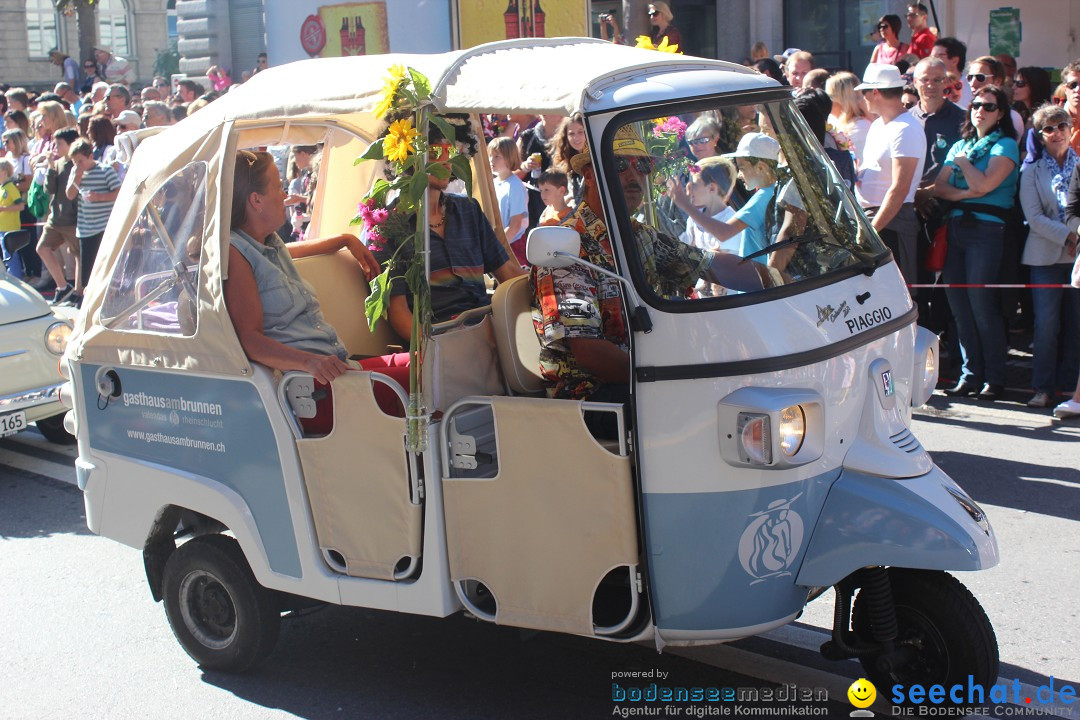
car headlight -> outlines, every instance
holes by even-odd
[[[779,444],[782,452],[788,457],[793,457],[802,447],[806,427],[805,414],[801,406],[788,406],[781,411],[779,417]]]
[[[932,388],[936,383],[937,373],[935,352],[928,348],[925,357],[923,370],[924,374],[923,378],[924,386],[928,386]]]
[[[48,327],[45,336],[45,347],[52,353],[59,356],[63,354],[66,348],[70,335],[72,331],[71,326],[64,322],[55,322]]]

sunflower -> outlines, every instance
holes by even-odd
[[[406,118],[394,122],[389,126],[387,134],[383,141],[383,154],[386,159],[395,163],[402,164],[414,150],[412,143],[419,133],[413,126],[411,118]]]
[[[668,44],[668,40],[667,35],[663,37],[659,45],[654,45],[649,35],[641,35],[636,38],[636,47],[643,49],[654,50],[667,53],[681,54],[678,49],[678,44]]]
[[[384,82],[384,87],[374,110],[376,117],[383,118],[393,108],[399,87],[406,77],[407,71],[405,67],[400,65],[394,65],[389,68],[389,75]]]

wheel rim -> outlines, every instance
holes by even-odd
[[[225,586],[217,577],[203,570],[196,570],[187,574],[181,583],[179,590],[181,614],[185,625],[198,642],[209,648],[219,650],[225,648],[234,640],[237,630],[235,605],[231,596]]]
[[[948,676],[950,665],[948,649],[944,638],[932,620],[923,613],[912,607],[897,606],[896,610],[900,631],[897,643],[906,652],[903,664],[893,669],[889,674],[893,681],[907,684],[924,683]]]

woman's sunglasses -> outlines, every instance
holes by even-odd
[[[987,112],[996,112],[999,108],[999,104],[992,102],[973,101],[970,105],[971,110],[973,111],[981,109]]]
[[[884,24],[879,24],[877,27],[878,30],[883,30],[892,28],[890,27],[892,26],[882,23]]]
[[[714,140],[709,137],[699,137],[693,139],[687,140],[689,145],[694,146],[704,145]]]
[[[659,15],[659,11],[651,11],[647,13],[649,17],[655,17]]]
[[[1023,88],[1027,86],[1027,81],[1019,77],[1014,79],[1013,85],[1017,88]]]
[[[1054,97],[1052,98],[1051,99],[1052,103],[1056,105],[1063,105],[1067,102],[1065,98],[1058,97]]]
[[[1065,134],[1071,127],[1071,123],[1063,121],[1055,125],[1048,125],[1039,129],[1039,132],[1047,136],[1052,135],[1055,131],[1059,131]]]

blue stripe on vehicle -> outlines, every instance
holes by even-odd
[[[704,493],[645,493],[643,506],[655,624],[661,629],[708,631],[748,627],[787,617],[802,608],[808,591],[794,582],[829,487],[840,475],[840,468],[804,481],[751,490]]]
[[[254,385],[244,381],[195,377],[175,372],[159,372],[116,368],[123,395],[106,400],[95,392],[95,374],[99,366],[81,365],[82,388],[85,395],[86,416],[79,419],[89,428],[90,447],[129,458],[151,462],[221,483],[238,493],[250,509],[272,571],[300,578],[302,573],[276,440],[265,408]],[[112,498],[111,503],[122,507],[122,499]],[[182,507],[184,498],[171,499]]]

